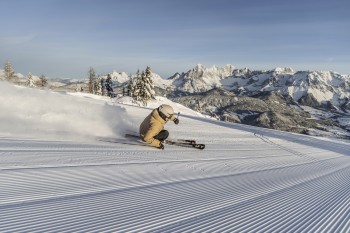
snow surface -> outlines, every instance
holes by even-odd
[[[15,87],[4,82],[0,82],[0,189],[0,232],[223,232],[349,232],[350,186],[350,144],[346,142],[300,135],[217,121],[199,116],[179,105],[175,105],[177,110],[182,111],[179,125],[169,123],[165,126],[170,132],[170,138],[190,138],[207,145],[204,151],[167,145],[164,151],[149,147],[109,143],[96,140],[99,136],[118,138],[126,131],[135,131],[142,120],[158,102],[154,101],[148,108],[137,106],[127,99],[121,104],[106,98],[89,95],[66,94]],[[168,101],[163,98],[158,98],[159,104]]]

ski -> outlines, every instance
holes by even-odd
[[[203,144],[199,144],[194,142],[190,140],[183,140],[186,142],[181,142],[180,140],[176,141],[165,140],[164,143],[169,145],[173,145],[177,146],[194,148],[198,149],[202,149],[201,150],[205,148],[205,145]]]
[[[195,144],[196,144],[196,140],[181,139],[177,139],[176,142],[182,143]]]
[[[149,144],[147,144],[141,141],[135,140],[130,141],[130,140],[121,139],[105,138],[98,138],[99,141],[111,143],[123,144],[128,145],[132,145],[143,146],[155,148],[156,147],[154,147]]]
[[[205,148],[205,144],[197,144],[195,140],[181,139],[177,139],[176,141],[172,140],[165,140],[164,143],[170,145],[172,145],[184,147],[188,147],[192,148],[201,149],[201,150]],[[128,138],[136,138],[140,139],[139,135],[133,134],[125,134],[125,137]]]

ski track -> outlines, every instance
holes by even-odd
[[[169,125],[172,135],[183,135],[187,138],[194,138],[207,145],[205,150],[201,151],[173,146],[168,146],[162,151],[151,148],[94,141],[79,142],[65,141],[25,140],[0,137],[0,232],[350,232],[350,156],[313,146],[319,142],[310,138],[304,143],[283,139],[266,136],[264,130],[254,129],[256,133],[236,129],[232,126],[198,121],[189,118],[181,122],[187,127],[191,129],[189,133],[181,133],[181,129]],[[339,148],[350,151],[350,144],[339,144]],[[207,132],[204,128],[211,126],[211,133]],[[288,134],[287,139],[300,136]]]

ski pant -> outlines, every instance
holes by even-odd
[[[156,139],[162,142],[168,138],[169,134],[170,133],[166,130],[163,130],[159,132],[159,134],[154,137]]]

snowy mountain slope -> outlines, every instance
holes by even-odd
[[[0,232],[11,232],[176,232],[214,231],[225,232],[279,232],[283,231],[300,232],[347,232],[350,227],[348,212],[350,203],[348,196],[350,189],[350,143],[341,141],[316,139],[312,137],[216,121],[193,115],[190,111],[180,116],[180,125],[166,124],[172,138],[193,138],[208,145],[204,151],[168,146],[164,151],[140,146],[110,143],[97,141],[93,138],[100,135],[93,132],[64,128],[63,135],[82,137],[62,137],[62,131],[52,135],[50,140],[46,139],[47,127],[58,131],[63,125],[54,126],[55,122],[45,121],[33,128],[28,128],[24,137],[11,127],[4,128],[1,121],[0,144]],[[98,99],[91,96],[72,96],[53,94],[35,106],[35,101],[27,102],[35,111],[22,107],[15,113],[17,118],[5,121],[7,125],[22,123],[25,116],[38,117],[43,115],[48,103],[55,101],[57,110],[64,110],[63,104],[69,101],[70,107],[59,117],[69,123],[79,115],[103,115],[107,104],[110,115],[79,120],[86,123],[82,126],[93,131],[106,127],[111,127],[110,122],[122,122],[108,132],[119,138],[125,130],[134,130],[151,109],[109,102],[108,99]],[[6,96],[0,97],[2,110],[5,102],[14,104],[23,99],[12,99],[11,95],[25,93],[29,99],[39,98],[40,94],[19,89],[9,89]],[[55,117],[60,114],[52,109],[48,109]],[[0,119],[4,119],[4,113],[0,112]],[[95,124],[89,129],[87,122]],[[38,130],[46,134],[33,134]],[[132,125],[124,124],[130,121]]]
[[[210,90],[215,87],[221,86],[221,80],[227,77],[231,76],[234,69],[232,65],[228,65],[222,68],[214,66],[210,68],[205,68],[203,65],[199,64],[197,66],[185,73],[175,75],[175,76],[171,77],[172,83],[175,88],[182,91],[191,93],[196,92],[204,92]]]
[[[110,73],[112,80],[116,81],[119,84],[121,84],[129,81],[130,79],[129,75],[127,73],[123,72],[112,71],[114,72]],[[104,76],[104,78],[107,78],[107,76]]]
[[[114,71],[110,73],[112,79],[114,83],[115,84],[120,85],[124,85],[128,83],[131,79],[132,78],[134,78],[135,77],[124,72],[120,72]],[[154,84],[158,87],[165,89],[169,87],[171,87],[171,81],[169,80],[164,79],[157,74],[156,73],[152,73],[152,77]],[[102,76],[102,77],[107,78],[107,74],[106,76]]]
[[[314,135],[349,138],[350,133],[348,127],[350,108],[350,76],[331,72],[294,71],[290,68],[278,68],[268,71],[252,71],[248,69],[235,69],[229,65],[222,68],[213,67],[208,69],[201,65],[197,65],[194,69],[182,74],[177,74],[170,79],[176,87],[173,92],[168,95],[174,101],[201,112],[217,117],[218,119],[286,131]],[[323,116],[314,113],[323,111]],[[272,99],[268,96],[280,96]]]

